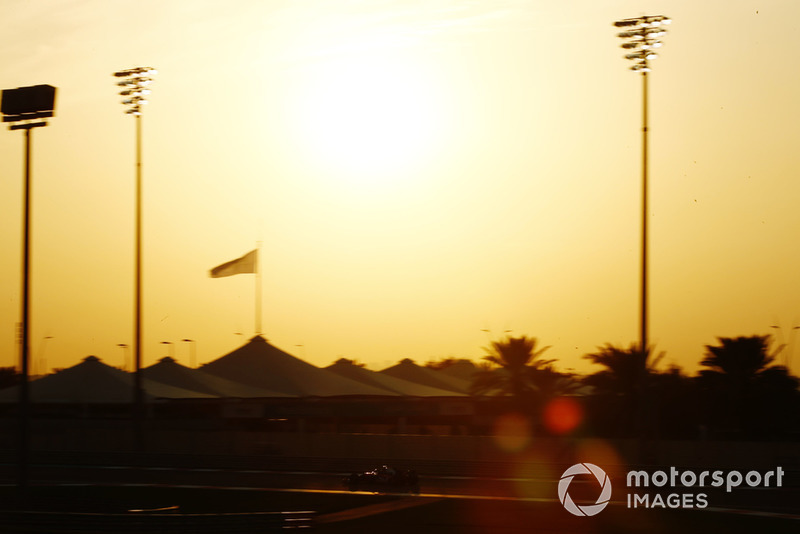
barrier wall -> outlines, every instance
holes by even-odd
[[[253,457],[356,458],[380,461],[403,460],[416,461],[491,462],[518,462],[564,464],[587,461],[600,465],[638,463],[657,465],[723,467],[772,467],[776,465],[799,465],[798,442],[686,441],[650,441],[561,438],[518,435],[495,436],[370,434],[272,432],[218,429],[181,429],[179,425],[160,425],[145,430],[146,453],[171,455],[232,455]],[[133,440],[130,423],[123,421],[62,421],[49,422],[35,421],[31,433],[31,450],[35,452],[131,452]],[[18,446],[17,427],[12,420],[0,420],[0,453],[13,453]]]

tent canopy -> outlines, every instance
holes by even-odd
[[[392,390],[402,395],[425,397],[456,396],[464,395],[451,391],[433,387],[418,383],[412,382],[386,374],[373,371],[359,366],[349,361],[343,359],[325,368],[340,375],[367,384]]]
[[[380,371],[381,373],[408,381],[432,387],[463,394],[468,393],[470,382],[434,370],[419,366],[409,359],[405,359],[393,366]]]
[[[134,378],[131,374],[103,363],[95,356],[88,356],[79,364],[33,381],[29,384],[31,400],[38,403],[103,404],[120,404],[133,402],[133,392]],[[142,383],[145,401],[151,401],[157,398],[183,399],[188,398],[213,398],[214,395],[193,391],[143,378]],[[0,402],[17,402],[19,393],[19,385],[0,391]]]
[[[255,336],[245,345],[218,359],[204,365],[201,370],[216,376],[251,386],[295,396],[352,396],[356,395],[383,396],[395,396],[399,394],[384,388],[352,380],[325,369],[318,368],[271,345],[262,336]]]
[[[164,357],[158,363],[142,369],[143,377],[172,386],[220,397],[241,398],[289,397],[291,395],[238,383],[221,377],[210,374],[198,369],[193,369],[182,365],[170,357]]]

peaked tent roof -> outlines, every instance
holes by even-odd
[[[81,363],[53,374],[35,380],[30,383],[30,397],[32,401],[42,403],[69,403],[80,404],[91,403],[106,404],[129,403],[133,402],[133,375],[105,364],[94,356],[88,356]],[[215,396],[168,385],[144,378],[141,383],[145,393],[145,400],[152,400],[156,398],[207,398]],[[14,402],[18,400],[19,385],[0,392],[0,402]]]
[[[157,363],[141,370],[144,377],[164,384],[189,390],[221,397],[240,398],[288,397],[290,395],[242,384],[195,369],[183,366],[171,357],[164,357]]]
[[[396,396],[396,392],[352,380],[327,370],[316,367],[285,352],[271,345],[262,336],[255,336],[245,345],[203,366],[202,371],[240,383],[296,396],[341,396],[358,395],[381,396]]]
[[[438,372],[434,370],[419,366],[409,359],[404,359],[400,363],[379,372],[390,376],[417,383],[433,387],[464,394],[468,393],[470,382]]]
[[[425,397],[458,396],[463,395],[455,392],[432,387],[423,384],[412,382],[386,374],[379,373],[359,366],[347,360],[340,360],[335,363],[325,368],[340,375],[366,384],[389,389],[403,395]]]
[[[446,367],[436,370],[438,372],[467,381],[469,383],[471,383],[473,376],[479,369],[479,368],[473,361],[465,359],[460,359]]]

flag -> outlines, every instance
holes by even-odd
[[[256,249],[239,258],[222,264],[210,270],[210,278],[216,278],[225,277],[238,274],[257,273],[257,249]]]

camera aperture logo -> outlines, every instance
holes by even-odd
[[[594,516],[603,510],[608,504],[611,498],[612,487],[610,479],[602,468],[590,463],[582,463],[571,466],[563,473],[558,485],[558,495],[560,501],[567,511],[577,516]],[[601,488],[601,492],[595,504],[591,505],[584,505],[580,506],[574,503],[568,492],[568,488],[575,475],[580,475],[583,474],[593,474]]]

